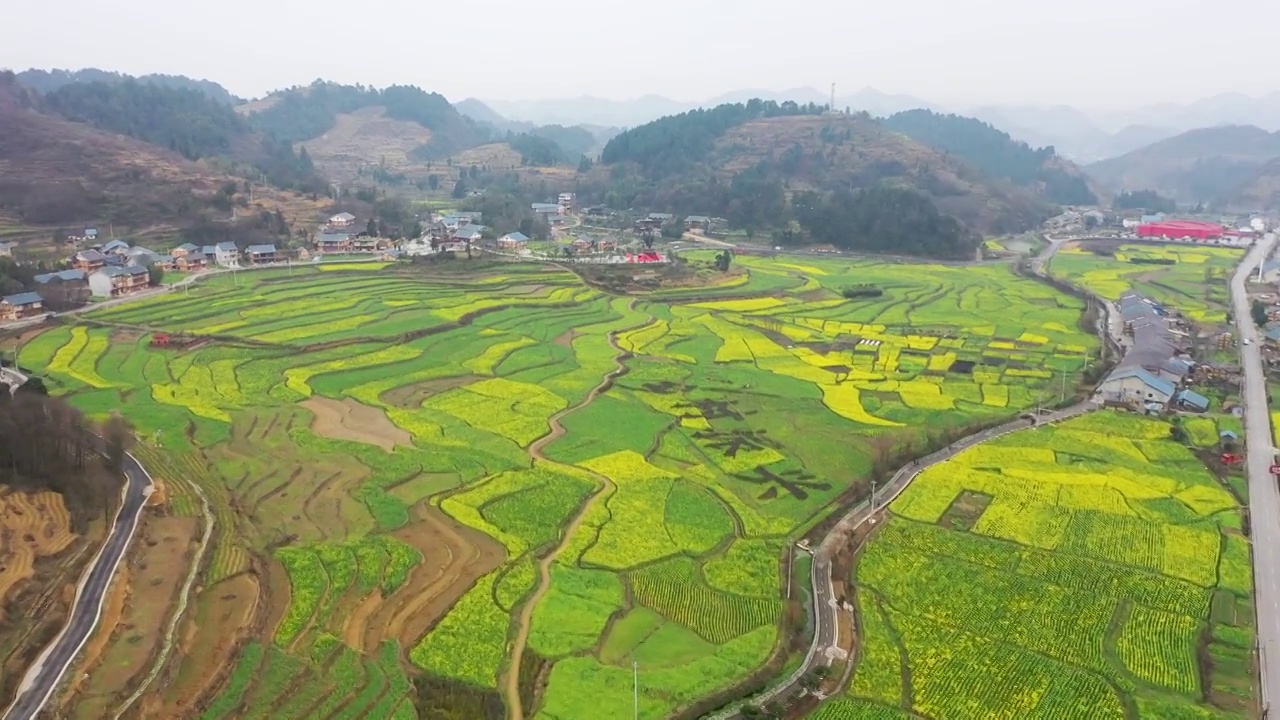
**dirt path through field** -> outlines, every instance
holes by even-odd
[[[190,485],[199,497],[201,504],[203,527],[199,542],[188,568],[188,574],[181,588],[177,605],[170,618],[163,637],[160,653],[153,663],[147,675],[134,691],[117,709],[113,717],[118,720],[141,698],[165,667],[174,647],[179,623],[183,620],[190,601],[191,591],[196,581],[214,529],[215,521],[214,515],[210,508],[207,497],[196,480],[192,479]]]
[[[505,691],[510,720],[525,720],[519,689],[519,670],[527,643],[533,610],[550,588],[550,566],[569,543],[583,520],[600,499],[611,495],[615,488],[614,484],[608,477],[574,466],[576,472],[589,472],[600,484],[600,488],[588,498],[564,529],[560,543],[538,562],[539,581],[535,590],[523,605],[517,620],[517,630],[506,675]],[[562,418],[588,405],[611,386],[614,380],[626,370],[623,361],[631,355],[619,347],[616,338],[617,330],[608,334],[608,342],[617,352],[614,358],[615,365],[587,395],[582,401],[553,415],[549,420],[550,431],[532,443],[526,451],[535,462],[558,468],[569,467],[544,457],[542,450],[550,443],[564,435],[565,431],[561,423]],[[630,309],[634,309],[635,300],[631,300]]]

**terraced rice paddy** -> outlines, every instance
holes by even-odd
[[[1191,319],[1204,323],[1224,323],[1229,305],[1228,280],[1244,251],[1234,248],[1145,243],[1120,245],[1112,254],[1097,254],[1082,246],[1063,247],[1048,265],[1050,272],[1105,298],[1115,300],[1126,291],[1133,290],[1162,303],[1181,309]]]
[[[70,546],[76,537],[71,528],[70,516],[61,494],[47,491],[32,493],[12,490],[0,485],[0,514],[3,524],[0,528],[0,602],[4,601],[12,589],[35,574],[35,560],[41,557],[57,555]],[[0,609],[0,623],[6,618]]]
[[[1072,389],[1096,342],[1079,328],[1080,302],[998,266],[949,267],[850,261],[741,260],[744,282],[709,290],[682,289],[640,298],[607,297],[558,269],[519,266],[474,273],[396,267],[254,272],[197,285],[192,291],[97,311],[82,325],[53,328],[23,346],[22,364],[46,370],[49,386],[94,415],[122,408],[145,442],[144,459],[165,477],[174,514],[198,513],[190,483],[204,487],[217,517],[214,547],[188,631],[202,637],[226,618],[245,618],[219,636],[218,653],[187,642],[180,647],[177,681],[164,685],[164,708],[199,707],[205,718],[410,718],[426,707],[468,719],[513,714],[556,720],[626,716],[631,711],[632,660],[641,664],[640,716],[662,718],[741,682],[773,656],[783,634],[785,546],[843,495],[862,494],[878,437],[923,443],[929,434],[1004,418]],[[196,333],[209,341],[185,352],[147,347],[157,331]],[[867,282],[881,287],[883,298],[846,300],[839,290]]]
[[[1184,447],[1170,440],[1168,423],[1104,410],[1060,425],[1018,432],[966,451],[922,473],[891,506],[891,516],[865,548],[855,571],[863,648],[846,698],[830,702],[815,718],[898,717],[905,711],[933,718],[1220,718],[1253,716],[1253,626],[1250,554],[1238,500]]]

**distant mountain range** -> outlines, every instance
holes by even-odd
[[[598,155],[605,165],[617,165],[626,146],[664,154],[678,145],[716,165],[708,175],[684,168],[663,174],[687,195],[683,205],[652,175],[622,196],[604,197],[622,186],[609,182],[600,199],[619,207],[690,205],[689,212],[729,211],[723,183],[743,171],[764,177],[771,193],[775,183],[830,194],[838,187],[855,190],[887,181],[923,193],[973,233],[1025,228],[1053,205],[1089,205],[1122,190],[1153,190],[1186,204],[1268,206],[1279,201],[1280,165],[1280,92],[1259,98],[1228,94],[1186,105],[1161,105],[1106,116],[1090,115],[1068,106],[1041,107],[1005,105],[947,108],[921,98],[866,89],[834,98],[845,120],[819,121],[832,96],[814,88],[733,91],[697,104],[651,95],[624,102],[591,97],[528,101],[450,100],[410,85],[378,89],[319,81],[245,102],[215,82],[156,73],[138,78],[102,70],[30,70],[9,77],[35,92],[42,113],[134,138],[193,160],[211,158],[280,187],[311,193],[328,191],[330,179],[344,185],[417,186],[419,190],[471,185],[479,171],[544,182],[554,176],[563,182],[588,172]],[[626,127],[645,130],[611,142]],[[847,143],[854,135],[869,146],[858,150]],[[802,132],[824,133],[816,147]],[[665,132],[688,133],[663,145]],[[739,206],[750,192],[740,186]],[[1082,172],[1076,163],[1096,159]],[[648,162],[636,155],[625,162]]]
[[[1253,125],[1269,130],[1280,130],[1280,91],[1258,98],[1237,94],[1225,94],[1186,104],[1166,104],[1136,107],[1126,112],[1092,115],[1065,105],[1042,107],[1022,105],[961,105],[938,103],[908,95],[884,93],[869,87],[852,94],[836,96],[835,106],[882,117],[913,109],[927,109],[978,118],[1034,147],[1053,146],[1062,156],[1080,162],[1091,162],[1117,156],[1192,129],[1225,125]],[[631,100],[617,101],[588,96],[540,100],[485,100],[485,104],[506,119],[545,123],[574,124],[582,123],[631,127],[671,114],[757,98],[779,102],[830,104],[830,94],[810,87],[779,91],[757,90],[732,91],[700,102],[683,102],[652,94]]]
[[[1113,158],[1089,165],[1085,168],[1091,177],[1113,191],[1151,189],[1185,204],[1207,203],[1216,206],[1238,206],[1244,209],[1267,209],[1276,205],[1278,199],[1273,189],[1280,151],[1280,132],[1272,132],[1253,126],[1225,126],[1195,129]]]

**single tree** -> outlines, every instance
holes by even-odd
[[[715,256],[716,267],[722,272],[726,272],[729,270],[732,258],[732,255],[729,249],[726,249]]]
[[[133,426],[121,416],[113,413],[103,426],[104,456],[109,469],[118,472],[123,469],[125,456],[132,446],[134,441]]]
[[[430,190],[435,191],[439,189],[440,183],[440,179],[438,175],[434,174],[430,174],[427,179],[427,183]]]
[[[149,284],[154,287],[161,285],[165,274],[164,269],[158,264],[153,264],[148,267]]]
[[[464,179],[459,177],[451,194],[452,198],[456,199],[460,199],[466,196],[468,189]]]
[[[1266,325],[1269,320],[1267,309],[1265,304],[1258,300],[1253,300],[1251,307],[1251,316],[1256,325],[1260,328]]]
[[[28,378],[26,382],[17,388],[16,393],[29,393],[39,395],[47,396],[48,392],[47,388],[42,378],[33,376]]]
[[[376,220],[371,217],[368,221],[366,227],[366,233],[370,236],[378,236],[378,225]]]

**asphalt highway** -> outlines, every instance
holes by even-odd
[[[1245,286],[1247,277],[1270,253],[1276,242],[1275,235],[1270,235],[1258,242],[1241,263],[1231,281],[1233,312],[1241,342],[1240,351],[1244,379],[1242,393],[1245,412],[1246,449],[1246,468],[1249,490],[1249,516],[1253,550],[1258,643],[1261,677],[1261,693],[1265,716],[1270,700],[1280,697],[1280,493],[1277,489],[1277,479],[1269,470],[1275,456],[1264,371],[1260,351],[1259,333],[1252,320],[1250,303]]]

